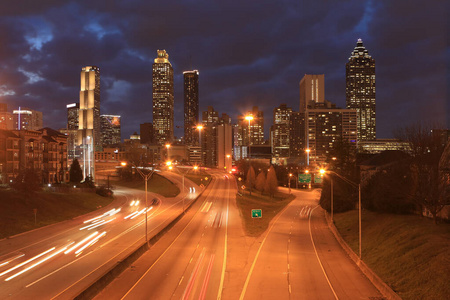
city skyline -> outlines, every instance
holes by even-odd
[[[345,109],[345,66],[359,37],[377,62],[377,138],[393,137],[392,130],[419,121],[448,123],[448,108],[446,89],[445,53],[450,48],[446,42],[445,11],[438,5],[426,8],[425,12],[382,1],[361,3],[350,1],[344,4],[327,4],[320,2],[304,7],[295,1],[279,4],[263,3],[257,6],[247,3],[239,4],[240,9],[233,10],[233,3],[208,4],[200,10],[181,4],[167,3],[164,9],[155,9],[150,4],[104,7],[95,1],[83,4],[72,2],[61,4],[50,1],[42,1],[37,8],[0,4],[2,18],[0,28],[5,34],[0,38],[3,46],[0,56],[3,66],[0,75],[0,102],[6,102],[10,111],[20,106],[44,112],[44,126],[59,129],[66,125],[66,105],[77,101],[79,90],[79,70],[86,65],[95,65],[102,69],[101,87],[102,114],[117,114],[122,116],[122,139],[139,130],[139,124],[152,121],[150,98],[152,86],[151,66],[157,49],[166,49],[174,69],[175,117],[175,136],[183,136],[183,71],[196,69],[203,74],[200,79],[199,112],[204,112],[210,104],[218,111],[229,114],[235,124],[238,116],[257,105],[266,116],[264,133],[267,140],[272,120],[272,110],[284,102],[298,112],[298,85],[304,74],[325,74],[325,99]],[[419,7],[426,2],[417,1],[410,6]],[[165,11],[165,19],[158,18],[158,13]]]

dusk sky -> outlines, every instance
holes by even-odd
[[[449,78],[449,6],[447,1],[352,1],[121,1],[104,1],[20,0],[0,2],[0,102],[7,103],[10,111],[20,106],[42,111],[44,115],[44,125],[56,129],[65,128],[67,120],[66,104],[79,102],[80,74],[81,68],[92,64],[101,68],[101,114],[117,114],[122,116],[122,138],[127,138],[135,131],[139,132],[139,123],[152,122],[152,64],[158,49],[166,49],[175,74],[175,125],[183,127],[183,70],[199,69],[200,112],[212,105],[217,112],[229,114],[235,124],[237,115],[244,113],[256,105],[264,111],[266,139],[272,120],[273,109],[283,103],[299,111],[299,82],[304,74],[325,74],[325,98],[345,109],[345,65],[359,37],[376,62],[376,104],[377,138],[393,137],[393,130],[419,121],[444,123],[449,128],[450,103],[448,94]],[[175,129],[176,136],[182,136],[183,128]]]

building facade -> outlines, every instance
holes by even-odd
[[[357,111],[358,118],[357,122],[358,134],[358,142],[376,140],[376,105],[375,74],[375,60],[369,55],[368,50],[364,47],[361,39],[358,39],[357,44],[353,51],[349,60],[346,64],[346,105],[347,109],[353,109]]]
[[[152,86],[153,96],[153,124],[154,138],[156,143],[161,145],[163,144],[172,142],[174,135],[174,98],[173,75],[173,69],[171,64],[168,59],[169,56],[165,50],[157,50],[157,57],[154,61],[153,68],[153,82]]]
[[[81,72],[80,96],[79,109],[79,123],[77,144],[82,148],[82,160],[79,162],[82,167],[84,177],[91,176],[93,179],[95,175],[95,163],[94,154],[95,150],[101,149],[100,120],[100,68],[93,66],[85,66]]]
[[[357,114],[356,110],[344,109],[340,109],[328,102],[326,105],[319,105],[315,107],[306,109],[305,116],[305,127],[306,147],[310,150],[307,164],[317,168],[324,165],[328,155],[333,148],[335,143],[340,139],[347,141],[356,148],[357,134]]]
[[[121,115],[100,115],[101,125],[101,138],[103,146],[117,144],[121,142]]]
[[[242,146],[261,145],[265,143],[264,136],[264,115],[263,111],[259,111],[258,107],[254,106],[252,110],[248,112],[244,115],[238,115],[238,123],[237,121],[238,129],[238,134],[240,138],[236,139],[242,143],[237,146]],[[250,115],[252,118],[250,121],[245,118]]]
[[[192,71],[187,71],[183,72],[184,82],[184,140],[186,145],[190,146],[194,145],[198,145],[198,134],[196,128],[199,123],[199,73],[197,69]]]
[[[140,124],[140,142],[143,144],[150,144],[154,142],[153,131],[153,124],[151,123],[142,123],[144,124]]]
[[[5,103],[0,103],[0,129],[7,130],[13,130],[13,114],[7,110],[7,104]]]
[[[292,109],[285,104],[281,104],[280,106],[275,108],[273,112],[273,124],[271,127],[270,137],[270,141],[272,156],[275,160],[283,158],[288,158],[290,155],[290,130],[289,124],[290,120],[290,116],[292,113]]]
[[[324,103],[325,99],[324,74],[315,75],[311,74],[305,74],[301,80],[299,84],[300,90],[300,105],[299,112],[305,112],[306,108],[311,105],[315,103]]]
[[[290,158],[305,158],[306,162],[305,149],[305,113],[296,112],[292,112],[290,116],[289,125],[289,134],[290,138],[289,142]]]
[[[41,112],[27,108],[21,108],[20,106],[18,110],[13,110],[13,118],[14,130],[37,130],[43,128],[43,116],[42,112]]]

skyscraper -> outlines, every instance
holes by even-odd
[[[173,69],[171,64],[168,59],[169,56],[165,50],[157,50],[157,57],[154,61],[153,68],[153,116],[154,139],[157,144],[164,144],[173,140],[174,130],[174,99],[173,76]]]
[[[186,145],[198,145],[198,135],[196,131],[196,126],[198,125],[199,111],[199,92],[198,85],[199,73],[196,69],[192,71],[187,71],[183,72],[184,80],[184,139]]]
[[[289,157],[289,147],[290,139],[289,124],[290,116],[292,112],[292,108],[289,107],[285,104],[281,104],[280,106],[275,108],[273,112],[273,124],[271,127],[270,143],[272,148],[272,156],[276,159],[281,158],[285,158]]]
[[[297,158],[304,157],[305,149],[305,113],[295,112],[291,112],[289,123],[289,130],[290,134],[289,138],[290,158]]]
[[[76,149],[78,137],[79,121],[79,103],[72,103],[67,105],[67,128],[64,130],[59,130],[67,135],[67,146],[68,164],[70,165],[76,157]]]
[[[324,74],[316,75],[305,74],[301,80],[299,84],[300,88],[300,107],[299,111],[302,113],[305,112],[306,108],[311,105],[317,103],[323,103],[325,100],[324,93],[325,95],[324,80]]]
[[[8,112],[7,109],[7,104],[5,103],[0,103],[0,129],[11,130],[13,130],[13,117],[12,113]]]
[[[78,146],[79,144],[83,150],[83,157],[82,164],[84,177],[89,176],[94,177],[94,150],[101,148],[100,125],[100,68],[93,66],[87,66],[82,68],[81,75],[79,113]]]
[[[242,143],[240,146],[260,145],[264,144],[264,115],[263,111],[259,111],[258,106],[254,106],[252,110],[245,115],[238,115],[238,129],[241,136],[239,139]],[[254,117],[250,121],[246,120],[246,116],[250,116]]]
[[[110,145],[117,144],[121,142],[121,116],[119,115],[102,115],[100,116],[101,122],[101,135],[102,145]]]
[[[346,107],[349,109],[355,109],[357,112],[357,129],[358,141],[368,141],[376,139],[376,114],[375,91],[375,60],[369,55],[368,50],[366,50],[361,39],[358,39],[357,44],[353,51],[349,60],[346,64]]]
[[[70,130],[78,130],[79,128],[79,103],[71,103],[73,104],[69,104],[66,106],[67,110],[67,129]]]

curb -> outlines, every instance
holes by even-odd
[[[334,224],[331,221],[329,214],[325,210],[325,215],[328,227],[331,231],[341,246],[353,261],[363,273],[380,292],[386,299],[393,300],[401,300],[402,298],[389,287],[383,280],[364,263],[364,261],[359,258],[348,245],[341,236]]]

